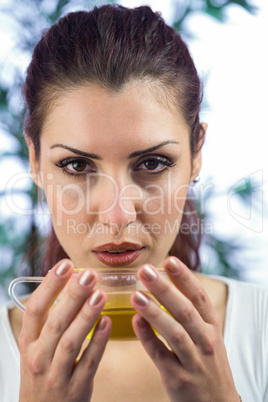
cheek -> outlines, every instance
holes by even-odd
[[[47,202],[54,224],[60,227],[65,226],[68,219],[76,220],[79,221],[81,217],[84,213],[86,203],[86,199],[84,191],[82,190],[80,186],[73,184],[69,184],[65,185],[53,183],[49,183],[44,186],[45,195]]]
[[[165,218],[173,219],[182,215],[187,195],[189,184],[186,180],[174,180],[174,174],[173,176],[173,180],[170,172],[166,181],[162,184],[150,184],[146,186],[145,190],[145,195],[142,207],[142,212],[146,215],[150,216],[154,216],[157,220]]]
[[[186,201],[189,185],[188,183],[187,183],[174,188],[171,196],[172,200],[171,205],[171,210],[176,214],[177,212],[180,216],[181,215],[183,214],[184,206]]]
[[[154,185],[147,186],[147,192],[143,204],[143,214],[141,214],[140,219],[143,225],[143,230],[148,226],[148,231],[155,241],[158,246],[158,251],[166,255],[172,246],[179,231],[188,190],[188,183],[179,185],[178,180],[171,180],[166,182],[164,186]]]

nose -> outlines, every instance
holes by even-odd
[[[105,225],[115,225],[121,228],[130,224],[136,221],[138,213],[138,203],[142,196],[140,188],[136,185],[132,183],[126,183],[126,181],[121,181],[121,182],[113,180],[105,180],[105,183],[102,183],[102,187],[99,198],[98,213],[99,222]]]

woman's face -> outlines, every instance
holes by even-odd
[[[130,266],[137,267],[144,263],[151,263],[158,267],[162,265],[176,237],[180,224],[189,183],[198,175],[201,162],[200,154],[191,160],[189,129],[178,109],[172,103],[160,102],[156,92],[149,89],[148,85],[137,83],[128,86],[118,93],[106,91],[98,86],[86,85],[65,94],[54,105],[47,117],[40,139],[40,158],[36,163],[33,145],[29,145],[31,166],[35,174],[35,183],[44,190],[56,235],[64,249],[76,267]]]

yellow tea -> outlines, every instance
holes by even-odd
[[[138,340],[132,326],[132,318],[136,313],[136,312],[130,302],[130,297],[133,292],[123,292],[121,293],[107,293],[108,298],[103,310],[101,316],[105,315],[110,317],[112,321],[112,327],[110,336],[110,340]],[[96,323],[93,328],[88,335],[87,338],[90,339],[92,335],[96,325]],[[160,307],[166,311],[166,309],[162,306]],[[150,296],[152,299],[153,297],[151,294]],[[157,335],[159,334],[154,330]]]
[[[133,340],[137,339],[137,338],[132,327],[132,318],[136,313],[130,302],[130,297],[133,292],[123,292],[121,293],[107,293],[108,298],[103,311],[102,310],[101,316],[105,315],[110,317],[112,321],[112,327],[110,337],[111,340]],[[90,339],[94,330],[95,325],[86,338]]]
[[[136,312],[134,309],[130,310],[116,309],[113,311],[102,312],[100,316],[105,315],[110,317],[112,321],[112,327],[110,336],[110,340],[138,340],[134,332],[132,325],[132,318]],[[95,326],[86,337],[90,339],[94,330]]]

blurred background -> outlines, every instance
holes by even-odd
[[[192,191],[202,220],[203,243],[201,248],[202,269],[204,273],[233,277],[242,280],[268,284],[268,274],[266,264],[268,253],[266,244],[268,239],[267,218],[267,173],[268,169],[267,146],[267,127],[268,59],[267,55],[268,21],[268,2],[253,0],[154,0],[148,1],[124,0],[116,2],[131,7],[148,4],[156,11],[160,11],[167,22],[179,31],[188,45],[204,85],[204,96],[201,119],[209,124],[203,152],[203,166],[199,182]],[[27,262],[22,259],[26,250],[44,237],[49,216],[40,208],[30,176],[26,149],[22,134],[24,105],[21,93],[25,72],[30,60],[32,49],[40,38],[42,30],[48,27],[66,12],[91,8],[108,2],[103,1],[44,0],[1,0],[0,11],[0,304],[8,298],[7,289],[11,279],[32,269],[38,275],[38,257],[34,257]],[[39,236],[33,236],[38,228]]]

